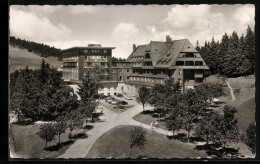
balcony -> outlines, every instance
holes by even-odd
[[[63,62],[77,62],[77,59],[62,59]]]
[[[201,73],[195,73],[194,78],[203,78],[203,74]]]
[[[108,62],[107,58],[102,58],[100,59],[85,59],[84,62]]]

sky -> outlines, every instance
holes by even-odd
[[[125,5],[121,6],[117,5],[98,5],[94,6],[88,5],[65,6],[61,5],[55,6],[40,6],[32,5],[26,6],[14,5],[10,6],[10,18],[9,24],[10,36],[13,36],[28,40],[46,44],[57,48],[64,49],[76,46],[86,46],[93,43],[100,44],[104,47],[117,47],[113,51],[113,56],[127,58],[131,53],[133,48],[133,44],[140,45],[147,44],[151,41],[166,41],[166,34],[171,36],[172,40],[187,39],[195,46],[198,39],[200,45],[203,46],[206,41],[211,41],[213,36],[216,41],[221,39],[224,33],[230,34],[235,30],[240,37],[245,32],[249,24],[253,30],[255,25],[255,9],[254,5],[239,5],[139,5],[135,6],[131,5]]]

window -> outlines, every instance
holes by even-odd
[[[105,66],[105,62],[101,62],[101,65],[104,66]]]
[[[115,95],[118,93],[114,92],[114,96]]]
[[[202,66],[203,64],[203,62],[201,61],[195,61],[195,65],[198,66]]]
[[[88,50],[83,50],[83,53],[88,53]]]
[[[112,70],[114,74],[116,71],[115,69]]]
[[[182,73],[183,72],[179,71],[178,74],[181,75]]]
[[[145,58],[148,59],[150,58],[150,54],[148,53],[146,53]]]
[[[103,56],[104,59],[108,58],[106,57],[108,56]]]
[[[107,53],[107,50],[104,50],[104,53]]]
[[[127,80],[129,80],[129,76],[127,76]]]
[[[110,86],[106,89],[110,90]]]
[[[194,54],[192,53],[187,53],[186,52],[185,57],[194,57]]]
[[[179,77],[178,82],[181,83],[181,79]]]
[[[184,65],[184,61],[176,61],[176,66],[183,66]]]
[[[127,72],[129,72],[129,69],[127,69]]]
[[[194,66],[194,61],[185,61],[185,66]]]

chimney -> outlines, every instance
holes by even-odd
[[[133,44],[133,52],[136,50],[136,46],[137,45]]]
[[[172,40],[172,38],[168,35],[166,35],[166,42],[171,42]]]

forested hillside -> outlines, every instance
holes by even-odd
[[[37,43],[32,41],[28,41],[24,39],[16,38],[12,36],[11,38],[10,36],[10,45],[23,49],[27,49],[30,52],[34,52],[36,54],[41,56],[42,57],[47,57],[51,56],[56,57],[60,60],[61,60],[61,54],[60,49],[54,48],[56,47],[51,47],[48,45]]]
[[[197,42],[196,50],[198,50],[208,66],[209,66],[211,74],[215,74],[218,73],[222,75],[226,75],[230,77],[236,77],[245,75],[254,74],[255,60],[255,37],[254,30],[253,32],[249,26],[248,27],[245,37],[243,33],[240,37],[235,31],[230,35],[224,34],[221,41],[215,41],[213,36],[212,42],[206,41],[204,46],[200,47]]]
[[[21,49],[17,47],[10,46],[9,49],[9,72],[11,73],[15,71],[15,70],[24,69],[25,69],[27,65],[29,69],[39,69],[41,64],[42,59],[43,57],[40,56],[32,52],[28,52],[28,50],[26,49]],[[62,61],[57,60],[57,57],[49,56],[51,57],[44,58],[46,62],[49,64],[50,64],[51,67],[58,68],[62,65]]]

